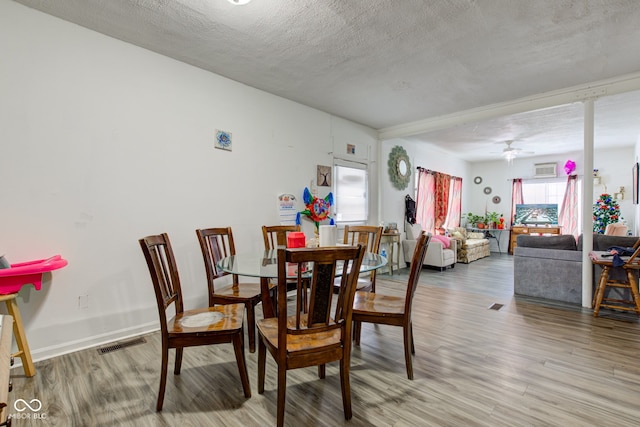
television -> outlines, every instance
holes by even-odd
[[[514,221],[515,224],[531,225],[558,225],[558,204],[516,204],[515,220]]]

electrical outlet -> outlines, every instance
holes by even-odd
[[[87,309],[89,304],[89,302],[88,300],[89,296],[87,295],[82,295],[78,297],[78,307],[81,309]]]

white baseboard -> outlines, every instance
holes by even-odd
[[[83,339],[67,342],[61,344],[41,348],[31,352],[33,361],[36,362],[94,347],[98,347],[108,343],[125,340],[132,337],[138,336],[157,331],[159,330],[158,320],[133,327],[117,330]],[[16,356],[13,368],[22,366],[21,359]]]

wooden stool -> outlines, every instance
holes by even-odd
[[[609,276],[613,265],[613,260],[610,258],[605,259],[596,253],[592,257],[592,261],[594,265],[600,265],[602,270],[592,303],[594,311],[594,316],[598,316],[601,307],[613,309],[617,310],[630,311],[640,314],[640,296],[637,281],[635,277],[635,272],[640,270],[640,263],[637,258],[640,253],[640,239],[634,246],[635,252],[625,262],[620,268],[624,269],[626,276],[626,280],[611,279]],[[629,289],[633,299],[629,300],[603,297],[607,287],[622,289]]]
[[[14,294],[0,295],[0,301],[5,301],[9,313],[13,318],[13,329],[18,349],[19,350],[11,356],[20,356],[25,374],[28,377],[33,377],[36,373],[29,348],[20,313],[16,300],[18,293],[12,293]]]

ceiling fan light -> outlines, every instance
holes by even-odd
[[[228,0],[231,4],[236,5],[243,5],[247,4],[252,0]]]
[[[507,151],[503,153],[503,157],[508,161],[512,161],[516,157],[516,153],[512,151]]]

